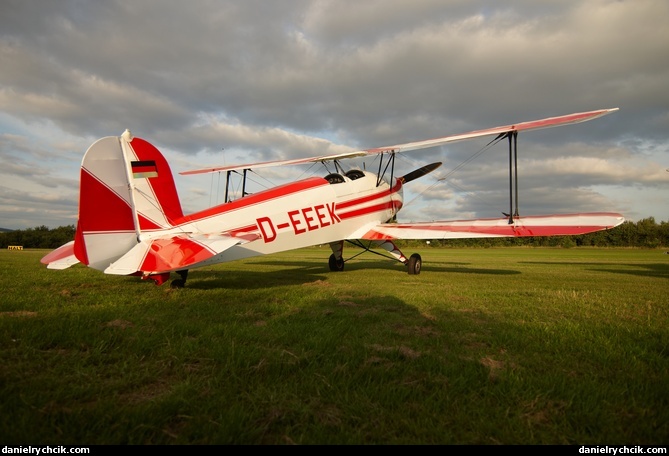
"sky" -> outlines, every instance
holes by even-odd
[[[126,128],[157,146],[170,162],[185,213],[222,202],[224,182],[218,173],[179,177],[178,172],[201,167],[314,156],[396,144],[571,113],[617,107],[621,110],[591,122],[519,134],[519,206],[521,215],[600,211],[620,212],[633,222],[653,216],[658,222],[669,220],[669,3],[665,0],[273,0],[154,0],[55,0],[2,0],[0,12],[0,227],[14,229],[77,224],[80,159],[97,138],[121,135]],[[442,168],[405,186],[405,203],[399,221],[445,220],[500,216],[509,209],[508,150],[505,143],[485,148],[491,137],[406,153],[396,158],[398,176],[430,162],[443,161]],[[297,178],[328,174],[324,169],[301,167],[259,168],[250,184],[260,189]],[[376,171],[377,163],[369,160],[342,164]]]

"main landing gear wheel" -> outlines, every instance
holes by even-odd
[[[180,276],[181,278],[173,280],[170,285],[171,288],[184,288],[187,278],[188,274],[188,270],[179,270],[181,271],[176,271]]]
[[[330,271],[337,272],[343,271],[344,267],[344,262],[343,258],[337,259],[333,253],[329,258],[329,267]]]
[[[408,269],[408,275],[416,275],[420,274],[421,269],[422,265],[422,260],[420,254],[412,254],[407,263]]]

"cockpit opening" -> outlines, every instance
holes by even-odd
[[[352,169],[345,173],[346,177],[347,177],[352,180],[355,180],[364,177],[365,175],[363,171],[356,169]]]
[[[331,184],[333,184],[344,183],[345,181],[344,177],[340,174],[338,173],[332,173],[324,177]]]

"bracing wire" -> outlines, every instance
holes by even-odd
[[[214,174],[212,172],[211,177],[210,186],[209,201],[209,205],[207,206],[211,207],[212,205],[213,187],[214,178]]]
[[[220,185],[221,177],[221,173],[220,171],[216,174],[218,174],[217,187],[215,204],[218,204],[220,192]]]
[[[470,163],[488,150],[493,146],[502,140],[505,136],[501,134],[500,135],[488,143],[444,175],[435,178],[434,182],[416,195],[416,196],[406,203],[407,206],[425,193],[439,184],[443,182],[470,196],[478,198],[474,193],[460,187],[453,183],[447,180],[469,163]],[[397,154],[407,161],[408,161],[406,156],[402,154]]]

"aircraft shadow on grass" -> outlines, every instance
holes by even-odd
[[[276,288],[295,285],[303,285],[320,281],[324,281],[328,278],[326,274],[317,274],[312,272],[300,271],[299,273],[291,269],[286,269],[278,271],[264,271],[260,272],[242,271],[233,271],[211,270],[202,269],[192,275],[192,280],[189,284],[188,288],[193,289],[236,289],[243,290]]]
[[[520,274],[520,272],[514,270],[492,269],[476,268],[466,267],[471,263],[459,262],[450,262],[442,263],[424,263],[422,271],[426,272],[447,273],[489,274],[492,275],[507,275]],[[383,260],[366,260],[362,259],[346,263],[344,274],[348,271],[367,270],[374,269],[392,271],[405,271],[405,266],[391,259]],[[304,265],[304,261],[283,261],[267,261],[257,262],[256,264],[283,266],[294,264],[298,270],[300,265]],[[330,275],[331,273],[324,262],[312,262],[311,268],[318,269]]]
[[[393,264],[392,260],[381,261],[377,260],[365,260],[346,263],[346,269],[342,272],[331,272],[325,262],[317,261],[306,262],[302,260],[298,261],[256,261],[253,265],[264,266],[276,266],[282,269],[273,271],[225,270],[221,269],[211,270],[202,269],[194,273],[189,288],[200,289],[228,288],[235,289],[260,289],[305,284],[321,281],[325,281],[333,274],[344,274],[351,272],[377,270],[384,270],[392,272],[403,271],[405,267],[397,263]],[[500,275],[511,275],[520,274],[519,271],[512,270],[473,268],[467,267],[467,263],[442,263],[438,265],[429,265],[423,269],[426,273]]]
[[[637,264],[633,263],[629,264],[617,263],[582,263],[560,262],[543,262],[527,261],[521,263],[525,264],[548,265],[563,265],[572,266],[576,264],[581,265],[588,266],[587,270],[592,271],[616,274],[623,274],[644,277],[653,277],[669,279],[669,264],[664,263],[644,264]],[[621,269],[621,267],[629,268],[631,269]]]

